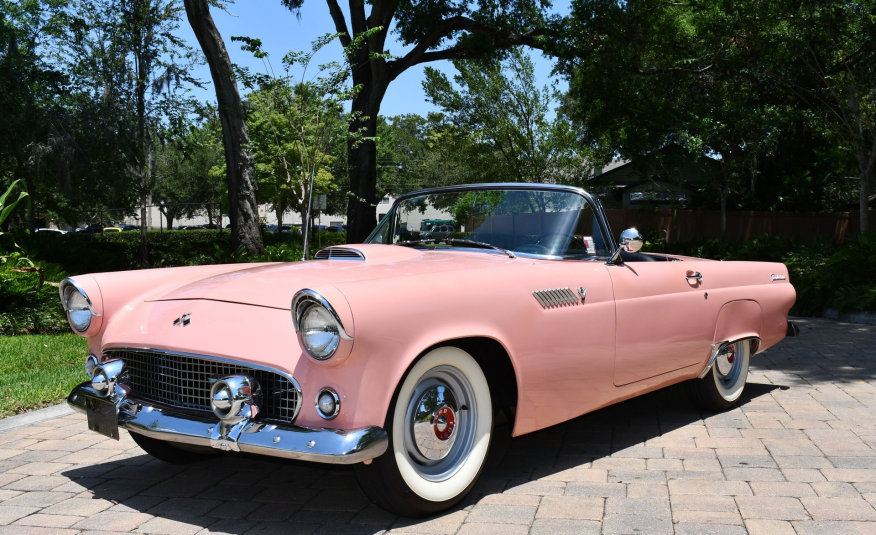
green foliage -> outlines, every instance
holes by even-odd
[[[840,310],[865,310],[876,311],[876,271],[872,267],[876,262],[876,231],[855,236],[840,245],[824,239],[809,244],[800,240],[762,235],[744,243],[722,243],[716,240],[687,244],[668,244],[655,236],[648,236],[644,250],[719,260],[782,262],[788,267],[791,282],[797,291],[797,301],[792,310],[792,314],[820,316],[828,306]]]
[[[87,342],[85,338],[69,333],[61,335],[0,336],[0,410],[0,418],[58,403],[64,399],[75,386],[86,379],[83,366],[84,359],[87,354]]]
[[[299,233],[289,232],[280,234],[267,232],[263,235],[266,246],[265,255],[250,255],[244,251],[231,248],[229,231],[147,231],[147,242],[155,268],[246,262],[301,261],[301,238]],[[54,280],[51,275],[58,273],[76,274],[139,269],[139,233],[126,232],[122,233],[98,235],[39,233],[23,238],[19,241],[32,257],[41,259],[39,264],[47,266],[48,280]],[[346,237],[345,233],[317,232],[310,245],[311,255],[322,247],[345,243]]]
[[[25,191],[20,191],[17,199],[11,201],[10,196],[15,187],[19,185],[21,181],[16,179],[3,194],[0,194],[0,227],[2,226],[13,210],[21,201],[26,200],[30,201],[29,194]],[[3,235],[2,227],[0,230],[0,236]]]
[[[350,129],[350,123],[361,115],[344,113],[344,103],[352,99],[360,88],[349,85],[349,66],[340,62],[311,66],[314,55],[327,45],[338,38],[339,34],[329,34],[315,40],[310,51],[288,53],[282,58],[283,73],[277,76],[260,40],[246,37],[232,37],[232,41],[242,42],[241,48],[263,62],[265,72],[254,72],[244,66],[236,68],[236,76],[249,91],[247,97],[252,106],[247,119],[262,199],[270,203],[277,213],[278,222],[282,223],[282,214],[291,208],[298,212],[302,220],[306,219],[311,190],[316,194],[330,194],[340,189],[333,171],[334,154],[339,146],[354,145],[362,141],[361,133]]]
[[[423,86],[431,102],[443,110],[462,136],[470,138],[470,142],[464,145],[466,152],[458,155],[476,172],[475,182],[537,182],[582,183],[590,171],[585,155],[576,150],[571,123],[563,117],[548,118],[556,96],[556,84],[540,88],[536,83],[533,64],[528,55],[518,49],[511,49],[504,61],[454,61],[458,74],[453,77],[457,87],[440,71],[427,66]]]
[[[8,269],[0,268],[0,339],[4,336],[37,333],[60,333],[69,332],[69,327],[59,301],[57,285],[45,284],[40,286],[39,273],[33,272],[22,273]]]
[[[153,169],[154,183],[151,199],[152,204],[158,205],[167,222],[166,227],[171,228],[175,220],[206,215],[210,224],[217,220],[221,200],[225,191],[225,177],[220,126],[216,111],[211,105],[198,110],[200,115],[180,120],[173,131],[169,132],[166,139],[156,141]]]

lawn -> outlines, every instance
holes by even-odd
[[[0,417],[5,417],[58,403],[65,399],[74,386],[87,379],[84,370],[84,361],[87,354],[87,344],[83,337],[71,333],[58,335],[42,335],[0,336]]]

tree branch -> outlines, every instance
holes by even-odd
[[[335,24],[336,32],[340,33],[340,42],[344,48],[348,47],[352,41],[352,37],[348,29],[344,15],[337,2],[337,0],[327,0],[327,2],[331,16]]]
[[[479,57],[485,54],[483,50],[457,46],[446,50],[428,52],[445,38],[457,31],[466,31],[491,38],[495,47],[500,48],[506,48],[523,45],[535,48],[541,48],[536,41],[536,37],[547,34],[547,30],[543,28],[533,30],[521,34],[506,32],[462,16],[455,16],[443,20],[431,28],[419,43],[408,54],[401,58],[387,63],[391,81],[411,66],[427,62],[445,59],[469,59]]]
[[[636,73],[644,76],[648,76],[673,73],[701,74],[713,68],[717,64],[713,63],[701,68],[668,67],[660,68],[655,67],[645,68],[644,69],[638,66],[633,69]]]

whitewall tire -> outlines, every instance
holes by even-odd
[[[751,343],[748,339],[731,344],[723,353],[719,354],[712,367],[705,377],[688,382],[688,390],[694,403],[704,410],[716,411],[727,410],[737,404],[744,390],[749,368],[751,353]]]
[[[381,507],[404,516],[427,516],[444,510],[459,502],[474,486],[484,466],[491,441],[493,422],[493,406],[487,379],[475,359],[460,348],[445,346],[430,351],[415,363],[399,386],[389,410],[386,423],[390,441],[388,451],[369,465],[356,465],[356,472],[363,489]]]

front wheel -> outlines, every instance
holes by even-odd
[[[458,503],[474,486],[484,466],[491,441],[493,422],[493,407],[487,379],[475,359],[463,350],[453,347],[440,347],[423,356],[407,374],[391,404],[387,417],[386,428],[390,441],[387,453],[377,458],[370,465],[356,464],[356,474],[362,488],[377,505],[398,515],[416,517],[433,515]]]
[[[688,391],[695,404],[702,409],[712,411],[721,411],[729,409],[736,405],[743,392],[746,383],[749,367],[751,342],[747,340],[742,340],[729,345],[717,357],[710,371],[701,379],[695,379],[687,383]]]

